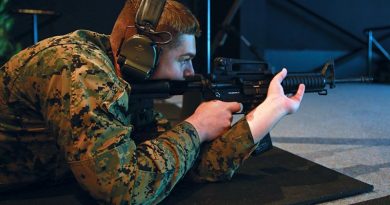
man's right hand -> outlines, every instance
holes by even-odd
[[[232,113],[239,112],[241,108],[241,104],[236,102],[224,102],[215,100],[213,101],[205,102],[199,105],[195,112],[190,117],[185,120],[194,126],[198,133],[201,142],[210,141],[225,133],[229,129],[231,128],[231,124],[233,116]]]

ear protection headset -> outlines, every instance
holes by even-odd
[[[129,82],[133,82],[142,81],[151,77],[157,66],[160,52],[157,46],[157,42],[154,41],[149,37],[161,33],[167,33],[171,37],[170,32],[156,32],[155,30],[164,8],[166,0],[142,0],[136,14],[135,21],[135,26],[128,26],[126,29],[130,27],[135,27],[138,33],[125,40],[123,38],[120,47],[119,45],[118,60],[118,64],[120,65],[120,69],[125,80]],[[168,43],[169,41],[163,43]]]

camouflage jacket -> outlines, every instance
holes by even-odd
[[[130,85],[116,75],[108,36],[84,30],[79,30],[67,35],[48,38],[22,51],[10,59],[0,70],[0,186],[5,187],[36,182],[44,179],[56,180],[70,170],[82,187],[100,202],[114,204],[155,204],[167,196],[177,182],[192,168],[190,177],[198,181],[213,181],[230,179],[235,171],[250,154],[255,146],[246,121],[242,120],[223,136],[211,142],[200,145],[198,134],[191,124],[183,122],[161,134],[152,131],[151,123],[157,128],[156,113],[150,110],[139,110],[139,102],[132,98]],[[149,130],[151,136],[146,140],[137,138],[137,130]]]

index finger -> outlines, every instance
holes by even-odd
[[[242,111],[242,104],[237,102],[226,102],[227,107],[226,108],[233,113],[239,112]]]

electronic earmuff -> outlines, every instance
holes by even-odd
[[[133,81],[138,81],[142,80],[147,79],[151,76],[156,68],[158,60],[158,49],[155,43],[149,38],[143,35],[136,34],[130,38],[123,42],[118,57],[118,62],[122,75],[125,76],[126,80]]]
[[[155,30],[167,0],[142,0],[136,14],[135,21],[135,26],[128,26],[131,27],[135,27],[138,33],[125,40],[123,39],[118,51],[118,63],[123,76],[126,81],[133,82],[142,81],[151,77],[151,76],[156,69],[160,52],[156,42],[149,37],[163,32],[157,32]],[[162,33],[167,33],[171,36],[170,32],[164,32]]]

